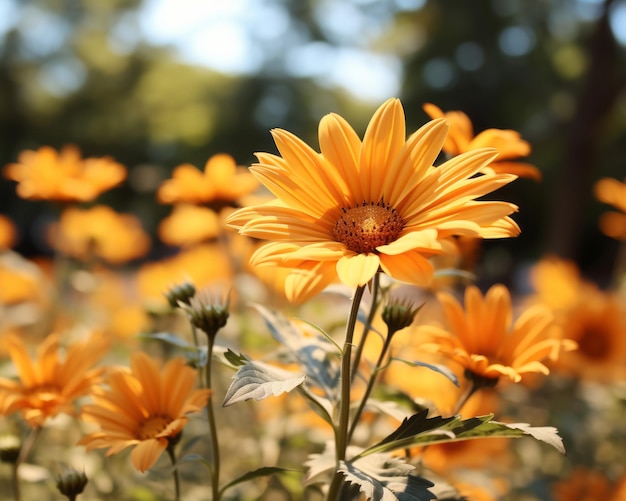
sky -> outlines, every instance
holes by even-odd
[[[207,66],[226,73],[251,74],[262,68],[266,55],[260,52],[258,39],[280,43],[288,39],[287,67],[292,75],[315,78],[323,84],[343,87],[365,100],[380,100],[396,94],[401,83],[401,63],[395,56],[371,53],[365,49],[344,44],[337,46],[321,43],[304,43],[290,29],[288,14],[277,4],[261,0],[147,0],[140,18],[141,27],[147,39],[156,44],[172,44],[176,46],[182,59],[191,63]],[[326,10],[327,30],[340,32],[346,37],[358,37],[367,26],[364,17],[351,2],[322,2],[322,8]],[[395,0],[406,8],[416,8],[423,4],[425,0]]]

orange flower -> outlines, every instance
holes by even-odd
[[[204,173],[191,164],[182,164],[175,168],[172,174],[172,178],[167,180],[162,184],[157,193],[158,200],[162,203],[167,204],[180,203],[207,204],[211,202],[234,202],[241,197],[254,191],[258,186],[256,179],[244,168],[238,168],[233,158],[226,154],[218,154],[209,158],[205,165]]]
[[[7,217],[0,215],[0,251],[2,251],[11,248],[15,244],[17,233],[15,226],[11,220]]]
[[[563,260],[555,256],[546,256],[536,263],[530,271],[530,280],[536,293],[532,299],[545,305],[555,312],[567,311],[578,303],[590,285],[583,280],[577,265],[572,261]]]
[[[584,378],[602,381],[608,381],[626,378],[626,313],[617,297],[599,290],[589,288],[580,296],[577,305],[561,315],[561,319],[563,332],[570,338],[578,344],[578,349],[570,353],[564,354],[555,365],[556,369]]]
[[[7,394],[10,403],[8,407],[9,412],[19,411],[31,427],[41,427],[47,419],[55,416],[60,413],[74,414],[74,404],[78,398],[89,394],[91,388],[99,379],[102,369],[93,367],[104,355],[108,347],[107,341],[101,336],[95,334],[88,338],[68,346],[64,360],[59,358],[59,335],[51,334],[37,347],[37,360],[31,360],[26,347],[18,336],[8,336],[5,341],[8,352],[16,369],[19,382],[0,377],[0,392]]]
[[[529,308],[513,323],[511,298],[508,289],[502,285],[495,285],[487,291],[484,297],[476,286],[467,286],[465,293],[465,310],[452,294],[444,292],[437,294],[448,322],[447,328],[436,326],[424,326],[425,331],[431,335],[435,343],[425,345],[430,349],[443,353],[460,364],[473,375],[488,380],[496,380],[501,376],[505,376],[518,383],[526,373],[539,373],[548,374],[549,370],[542,361],[546,359],[556,359],[562,349],[573,349],[575,344],[568,340],[562,340],[552,336],[553,318],[548,309],[540,305]]]
[[[597,199],[616,208],[621,212],[610,211],[602,214],[599,223],[600,229],[605,235],[618,240],[626,240],[626,182],[621,182],[615,179],[609,178],[601,178],[594,186],[594,191]]]
[[[63,211],[59,223],[51,232],[53,245],[58,251],[75,258],[88,261],[94,257],[100,258],[112,263],[119,264],[145,255],[150,247],[150,239],[135,216],[128,214],[120,214],[107,206],[100,205],[85,210],[72,207]]]
[[[132,463],[139,471],[144,472],[153,466],[170,442],[177,437],[189,420],[188,414],[200,411],[207,402],[211,392],[207,389],[193,389],[197,378],[195,370],[187,366],[181,357],[171,359],[160,372],[156,362],[143,352],[134,352],[131,358],[131,371],[122,368],[111,371],[108,375],[109,390],[98,387],[94,389],[94,405],[84,405],[82,412],[82,418],[99,424],[100,430],[82,438],[78,443],[86,446],[88,450],[99,448],[108,448],[107,456],[115,454],[130,446],[134,447],[131,456]]]
[[[218,214],[213,210],[207,207],[197,206],[186,204],[175,205],[173,212],[159,224],[158,230],[158,234],[161,240],[168,245],[181,246],[187,246],[195,244],[215,238],[219,235],[222,227]]]
[[[59,152],[48,146],[42,146],[36,151],[26,150],[20,153],[17,163],[8,164],[4,170],[5,177],[18,182],[17,192],[20,197],[27,199],[36,199],[58,201],[92,201],[100,194],[121,183],[126,178],[126,168],[108,157],[82,159],[80,152],[75,146],[66,146]]]
[[[626,476],[622,476],[620,481],[613,483],[600,471],[584,468],[586,467],[577,467],[572,470],[571,474],[567,477],[554,484],[553,491],[555,501],[622,501],[626,500]]]
[[[509,216],[518,209],[512,203],[476,200],[513,180],[515,176],[504,174],[474,175],[495,158],[492,150],[476,150],[457,157],[436,168],[432,165],[439,154],[447,133],[445,120],[433,120],[407,138],[404,113],[400,100],[390,99],[376,111],[362,140],[344,119],[334,114],[325,115],[319,126],[320,154],[289,132],[278,129],[271,131],[282,156],[257,152],[259,162],[249,169],[277,197],[267,203],[237,210],[226,222],[246,236],[270,241],[251,256],[253,263],[294,269],[294,280],[285,280],[289,300],[300,301],[303,293],[309,295],[318,292],[337,279],[352,288],[365,285],[380,270],[396,279],[420,285],[431,282],[434,269],[428,258],[443,252],[441,241],[453,235],[464,235],[482,238],[503,238],[516,236],[520,229]]]
[[[530,144],[521,138],[520,134],[515,130],[489,129],[485,130],[474,136],[473,126],[471,121],[465,113],[458,111],[444,112],[434,104],[426,103],[423,107],[424,111],[433,119],[438,118],[444,118],[448,121],[450,128],[448,137],[443,147],[444,151],[452,157],[479,148],[488,147],[495,148],[499,154],[497,159],[483,170],[487,172],[509,173],[539,181],[543,178],[541,172],[533,165],[517,161],[511,161],[529,155],[531,151]]]

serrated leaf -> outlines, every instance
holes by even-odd
[[[493,415],[486,415],[463,420],[459,416],[437,428],[423,431],[413,435],[400,434],[396,436],[391,436],[392,440],[385,439],[381,442],[365,450],[358,455],[361,457],[374,453],[390,451],[408,447],[460,441],[472,439],[499,438],[519,438],[525,436],[531,436],[552,446],[561,453],[566,453],[557,429],[552,427],[533,427],[524,423],[508,424],[492,421]]]
[[[260,362],[256,362],[252,361],[241,367],[233,377],[233,381],[227,391],[223,404],[223,406],[228,406],[235,403],[252,399],[257,400],[261,400],[271,396],[277,396],[283,393],[288,392],[300,385],[305,381],[306,376],[288,371]]]
[[[455,419],[455,417],[444,418],[439,416],[428,418],[428,410],[424,409],[413,415],[404,419],[397,429],[382,440],[379,444],[382,445],[418,435],[422,433],[442,427]]]
[[[311,382],[318,385],[325,393],[328,398],[332,397],[337,386],[340,372],[338,366],[330,362],[329,353],[336,354],[336,348],[322,336],[306,336],[299,327],[281,313],[269,309],[256,303],[253,307],[260,313],[269,329],[272,336],[276,341],[289,350],[291,356],[291,360],[300,364]]]
[[[344,476],[347,482],[358,485],[361,493],[365,495],[367,500],[384,501],[427,501],[435,498],[434,494],[428,489],[435,484],[427,480],[411,474],[415,467],[406,463],[403,458],[395,457],[385,454],[373,454],[354,462],[340,462],[339,470]]]
[[[534,427],[526,423],[507,423],[491,422],[515,430],[521,430],[524,434],[529,435],[538,440],[549,444],[562,454],[566,453],[563,443],[563,439],[558,433],[558,428],[548,426],[542,427]]]
[[[222,354],[230,364],[236,367],[242,366],[251,360],[244,355],[240,353],[236,353],[229,348]]]
[[[246,473],[236,478],[225,485],[220,489],[220,492],[225,492],[229,488],[235,485],[261,477],[268,476],[278,473],[283,473],[292,471],[296,471],[296,470],[277,467],[262,467],[255,470]]]
[[[445,365],[441,364],[433,364],[421,361],[410,361],[394,357],[393,360],[401,361],[410,365],[413,366],[425,367],[444,376],[450,380],[455,386],[460,387],[458,378],[454,372],[450,368]]]

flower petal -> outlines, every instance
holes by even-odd
[[[378,270],[380,264],[380,260],[377,254],[370,253],[368,254],[357,254],[350,256],[345,256],[338,260],[336,268],[340,280],[345,284],[352,288],[364,285],[370,281]]]

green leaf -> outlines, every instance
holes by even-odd
[[[358,485],[360,491],[367,500],[384,501],[427,501],[435,498],[434,494],[428,489],[435,484],[425,479],[411,474],[415,467],[406,463],[403,458],[393,457],[386,454],[374,454],[353,463],[340,462],[339,472],[343,474],[347,482]]]
[[[277,467],[262,467],[252,471],[248,472],[236,478],[225,485],[220,489],[221,494],[229,488],[235,485],[257,478],[271,475],[276,474],[288,472],[294,472],[298,470],[296,470]]]
[[[424,409],[413,415],[408,418],[405,418],[397,429],[382,440],[378,445],[383,445],[409,438],[431,430],[437,429],[454,420],[455,417],[444,418],[439,416],[428,418],[428,410]]]
[[[402,424],[400,428],[379,443],[365,450],[351,461],[373,453],[384,452],[415,446],[420,446],[473,439],[494,438],[519,438],[525,436],[531,436],[552,446],[560,452],[565,453],[562,441],[557,429],[553,427],[533,427],[524,423],[518,423],[508,424],[492,421],[493,415],[475,417],[463,420],[458,416],[449,420],[437,427],[421,430],[414,434],[409,433],[423,428],[421,412],[409,419],[415,418],[415,423]]]
[[[192,343],[186,341],[182,339],[175,334],[166,332],[161,332],[157,333],[143,333],[139,335],[140,338],[145,339],[156,339],[167,343],[182,349],[185,350],[189,350],[193,351],[197,350],[196,346]]]
[[[444,365],[440,364],[434,364],[428,363],[421,361],[411,361],[393,357],[393,359],[413,366],[418,366],[427,368],[444,376],[450,380],[455,386],[459,387],[459,383],[458,378],[454,372],[448,367]]]
[[[326,397],[330,399],[335,395],[335,390],[338,384],[340,372],[338,365],[332,362],[330,354],[336,355],[336,348],[324,336],[308,336],[303,333],[299,326],[279,312],[268,309],[261,305],[256,304],[252,306],[260,313],[269,329],[273,338],[289,351],[290,361],[298,363],[306,373],[309,383],[317,386],[324,391]]]
[[[281,394],[292,390],[302,384],[307,379],[305,375],[284,370],[283,369],[260,362],[251,361],[239,368],[233,377],[233,381],[228,389],[224,399],[223,406],[228,406],[235,403],[252,399],[257,400],[261,400],[271,396],[277,396]]]
[[[229,363],[236,367],[243,366],[251,360],[244,355],[240,353],[236,353],[229,348],[223,355]]]

